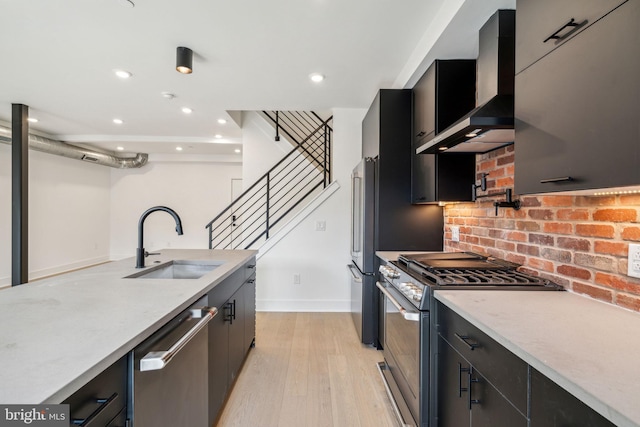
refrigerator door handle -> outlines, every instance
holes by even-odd
[[[352,239],[351,243],[352,253],[356,254],[362,251],[360,246],[362,229],[362,213],[361,209],[362,191],[361,177],[354,175],[352,177],[352,235]]]
[[[351,274],[353,279],[357,282],[362,282],[362,279],[360,273],[359,275],[359,271],[356,271],[354,275],[354,269],[356,269],[356,267],[352,264],[348,264],[347,267],[349,270]]]

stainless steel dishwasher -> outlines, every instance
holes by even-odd
[[[207,324],[218,312],[216,308],[208,307],[206,295],[169,322],[133,351],[130,416],[134,427],[173,427],[177,426],[208,427],[208,376],[208,342]]]

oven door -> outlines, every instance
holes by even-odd
[[[421,413],[422,406],[420,393],[421,373],[421,348],[425,343],[421,341],[421,336],[428,327],[424,328],[420,324],[428,325],[428,312],[422,312],[416,309],[401,293],[391,286],[378,282],[377,286],[385,297],[385,318],[384,355],[387,369],[391,374],[391,380],[396,384],[390,385],[389,389],[405,424],[420,425],[427,420],[420,420],[426,415]],[[403,406],[410,411],[411,420],[403,412]]]

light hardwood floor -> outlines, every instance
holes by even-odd
[[[383,357],[382,352],[363,345],[359,341],[349,313],[257,313],[256,347],[251,350],[220,418],[217,427],[287,427],[298,426],[381,427],[398,425],[376,365]]]

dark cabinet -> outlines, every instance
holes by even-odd
[[[517,30],[516,45],[516,73],[518,73],[551,51],[555,49],[582,31],[627,0],[564,0],[560,2],[553,0],[517,0],[516,26]]]
[[[373,249],[378,250],[442,250],[443,232],[443,223],[442,208],[434,205],[417,205],[411,203],[412,157],[412,89],[381,89],[376,96],[362,122],[362,146],[364,157],[376,158],[373,174],[374,187],[372,200],[375,209],[366,210],[367,221],[373,220],[373,229],[364,232],[365,236],[373,237]],[[393,224],[402,224],[401,228]],[[365,198],[368,204],[370,199]]]
[[[438,392],[438,413],[439,425],[443,427],[508,425],[515,427],[527,427],[528,383],[528,365],[523,361],[458,315],[438,302],[437,308],[439,341]]]
[[[590,408],[554,382],[531,367],[531,420],[530,427],[614,427],[615,425]]]
[[[221,283],[209,292],[209,304],[218,307],[220,313],[209,323],[209,424],[213,425],[218,417],[227,396],[238,376],[250,348],[254,344],[255,334],[256,310],[255,258],[253,258]]]
[[[126,406],[127,398],[127,378],[128,366],[127,355],[116,362],[68,398],[61,403],[70,404],[70,425],[81,425],[89,427],[124,427],[127,422]]]
[[[412,164],[412,203],[417,204],[424,203],[466,201],[472,201],[472,185],[475,179],[476,156],[472,153],[439,155],[435,154],[414,154]]]
[[[433,154],[416,154],[416,149],[444,130],[475,107],[476,60],[436,60],[427,70],[413,88],[413,133],[412,156],[412,183],[411,187],[412,203],[428,203],[442,201],[471,201],[471,186],[475,178],[475,154],[461,153],[441,155]]]
[[[637,106],[640,102],[640,55],[635,54],[640,43],[640,3],[629,0],[618,7],[621,1],[577,1],[561,2],[530,0],[517,0],[517,41],[516,60],[520,68],[531,62],[536,61],[515,76],[515,193],[523,194],[581,190],[640,185],[640,130]],[[576,21],[589,21],[564,40],[546,42],[560,45],[548,52],[536,47],[547,37],[549,22],[557,9],[562,19],[574,17]]]

